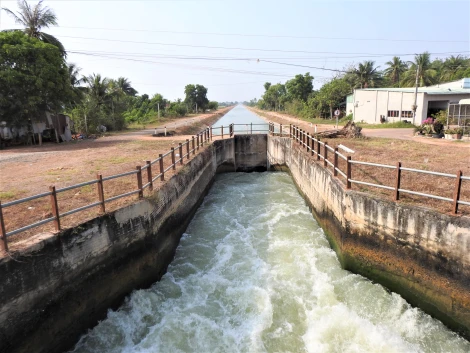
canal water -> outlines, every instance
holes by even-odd
[[[234,129],[235,133],[251,133],[251,129],[254,133],[260,132],[255,130],[262,130],[263,133],[266,133],[268,129],[268,123],[241,105],[237,105],[213,125],[213,128],[217,128],[221,126],[228,127],[231,123],[235,124]],[[228,133],[228,129],[226,129],[224,133]],[[216,130],[214,130],[214,133],[220,133]]]
[[[288,173],[232,173],[217,176],[215,183],[184,234],[174,260],[161,280],[148,289],[134,291],[117,311],[109,311],[107,318],[81,338],[74,351],[78,353],[183,352],[418,352],[470,352],[470,344],[420,310],[412,307],[403,298],[364,278],[342,269],[322,230],[314,219]]]

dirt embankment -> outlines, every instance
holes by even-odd
[[[0,201],[3,203],[49,191],[49,186],[54,185],[57,189],[94,180],[99,173],[104,177],[136,170],[136,166],[145,166],[147,161],[154,161],[159,155],[168,152],[172,147],[178,150],[179,143],[183,143],[228,112],[232,108],[224,108],[212,114],[204,114],[182,124],[175,129],[176,136],[158,138],[152,137],[154,129],[116,133],[96,139],[80,140],[60,144],[48,143],[41,146],[23,146],[0,151]],[[7,232],[47,218],[52,217],[49,196],[3,209],[3,213]],[[98,201],[97,185],[92,184],[58,194],[58,205],[61,214],[68,211]],[[136,174],[103,182],[105,199],[137,189]],[[98,206],[61,218],[61,228],[68,228],[95,217],[99,212]],[[7,238],[13,250],[16,243],[20,242],[34,234],[53,230],[53,224],[49,223]],[[117,209],[135,201],[138,196],[134,195],[116,200],[106,204],[106,211]],[[178,164],[175,171],[171,169],[166,172],[166,180],[183,166]],[[171,155],[164,158],[164,168],[171,166]],[[153,164],[153,176],[159,173],[159,165]],[[148,170],[144,170],[142,176],[144,184],[147,182]],[[160,187],[162,183],[159,179],[154,182],[154,188]],[[182,122],[175,119],[177,124]]]

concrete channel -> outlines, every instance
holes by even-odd
[[[375,280],[401,295],[467,337],[470,332],[470,220],[441,214],[423,208],[400,205],[358,192],[344,190],[338,181],[318,163],[314,162],[288,138],[264,135],[236,135],[232,138],[214,141],[150,197],[58,234],[40,235],[34,246],[0,260],[2,283],[0,290],[0,352],[63,352],[72,347],[83,333],[105,317],[108,309],[118,307],[132,290],[147,287],[160,279],[171,262],[183,233],[210,188],[217,173],[263,171],[270,169],[288,171],[322,227],[345,268]]]

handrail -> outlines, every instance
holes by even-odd
[[[60,218],[97,206],[101,206],[101,212],[105,212],[105,204],[123,197],[139,194],[139,198],[143,196],[143,190],[147,188],[153,189],[153,183],[158,179],[164,180],[164,174],[181,163],[185,158],[189,159],[192,154],[211,142],[213,136],[230,138],[235,134],[244,134],[248,132],[235,131],[234,126],[250,127],[249,133],[265,132],[278,135],[275,124],[270,122],[261,124],[232,124],[224,126],[205,128],[192,139],[183,142],[172,151],[176,152],[186,145],[186,151],[167,168],[163,170],[163,158],[171,154],[171,150],[152,161],[134,170],[114,175],[103,177],[99,175],[97,179],[88,181],[58,189],[51,187],[51,191],[0,204],[0,221],[4,227],[4,220],[1,216],[2,209],[44,197],[50,196],[53,209],[53,217],[48,218],[3,234],[1,232],[3,227],[0,227],[0,251],[2,248],[2,236],[6,245],[6,238],[32,228],[51,222],[55,222],[56,230],[60,230]],[[469,201],[459,200],[460,184],[463,180],[470,181],[470,176],[463,176],[462,173],[453,174],[402,167],[400,163],[396,166],[353,160],[339,152],[331,146],[309,134],[295,125],[288,126],[279,124],[279,131],[287,130],[287,137],[296,141],[302,146],[306,148],[307,153],[311,153],[324,162],[324,167],[331,166],[336,177],[337,173],[346,179],[348,190],[351,183],[366,185],[395,191],[397,201],[399,193],[406,193],[454,203],[454,213],[456,213],[458,205],[470,205]],[[399,176],[401,171],[407,171],[445,177],[457,180],[453,198],[438,196],[400,188],[399,183]],[[78,188],[98,183],[98,194],[101,200],[60,214],[57,205],[57,194]],[[350,175],[352,164],[370,166],[396,170],[398,181],[396,187],[381,185],[353,179]],[[108,198],[104,200],[103,182],[130,175],[137,175],[138,189]],[[316,150],[314,146],[322,145],[335,156],[334,163]],[[348,169],[347,174],[338,168],[338,157],[346,161]],[[152,167],[160,161],[160,169],[157,175],[152,176]],[[148,170],[148,179],[146,183],[142,184],[142,174],[143,170]],[[268,129],[253,129],[253,126],[268,126]],[[220,130],[220,134],[215,134],[212,130]]]

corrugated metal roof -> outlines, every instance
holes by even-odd
[[[418,88],[418,93],[424,93],[432,95],[439,95],[460,94],[470,94],[470,89],[451,89],[447,88],[425,87]],[[416,88],[368,88],[366,89],[357,89],[357,91],[386,91],[395,92],[414,93]]]

